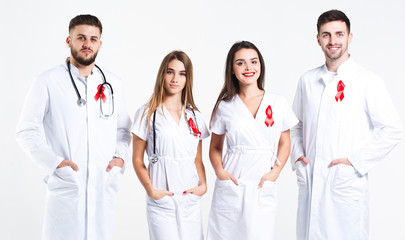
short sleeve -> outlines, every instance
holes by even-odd
[[[202,140],[210,136],[209,130],[208,129],[203,118],[201,113],[197,111],[195,111],[197,123],[198,123],[198,126],[201,133],[200,140]]]
[[[223,121],[222,112],[222,101],[221,101],[218,106],[213,116],[211,124],[211,131],[216,134],[219,135],[225,134],[225,125]]]
[[[148,132],[147,115],[148,111],[145,111],[146,107],[146,105],[142,107],[136,112],[134,119],[131,129],[131,132],[140,138],[145,141],[147,141],[148,137]]]
[[[290,129],[298,123],[298,120],[293,112],[291,107],[288,103],[286,99],[283,96],[282,101],[282,106],[284,110],[283,120],[282,127],[282,132],[283,132]]]

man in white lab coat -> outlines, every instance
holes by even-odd
[[[47,186],[47,200],[42,239],[51,240],[102,240],[113,239],[114,200],[123,166],[130,156],[129,144],[131,137],[129,131],[131,123],[124,106],[123,88],[119,79],[110,72],[102,71],[95,63],[96,56],[102,43],[100,39],[102,31],[102,25],[97,17],[89,15],[79,15],[71,20],[69,26],[69,35],[66,40],[67,45],[71,51],[70,57],[60,65],[43,73],[37,77],[33,83],[27,98],[17,129],[17,141],[46,172],[45,182]]]
[[[317,26],[318,30],[317,40],[325,55],[326,63],[319,67],[309,71],[302,76],[299,82],[293,106],[293,109],[300,122],[291,130],[292,142],[291,157],[293,169],[296,171],[299,188],[299,202],[297,218],[297,239],[326,240],[359,240],[368,239],[368,172],[380,162],[398,143],[402,137],[401,125],[383,81],[373,73],[359,66],[348,53],[348,47],[352,40],[352,34],[350,30],[350,21],[344,13],[338,10],[332,10],[324,13],[319,17]]]

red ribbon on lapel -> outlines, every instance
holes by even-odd
[[[343,92],[345,88],[345,84],[342,81],[341,79],[338,83],[337,88],[338,93],[336,94],[335,98],[338,103],[339,98],[341,102],[342,101],[344,97],[344,93]]]
[[[100,97],[100,90],[101,84],[99,84],[97,88],[97,92],[95,96],[94,97],[96,101],[97,102]],[[106,102],[106,97],[104,93],[105,88],[106,87],[102,86],[101,93],[101,98],[103,102]]]
[[[266,116],[265,123],[268,128],[269,126],[272,127],[274,123],[274,120],[272,115],[273,113],[271,106],[269,105],[266,110]]]
[[[200,138],[201,137],[201,133],[198,129],[192,118],[191,117],[188,121],[188,123],[194,134],[195,134],[196,138]]]

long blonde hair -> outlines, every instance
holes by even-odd
[[[193,85],[193,66],[191,61],[187,54],[182,51],[173,51],[168,54],[165,57],[162,61],[158,72],[155,84],[154,91],[147,104],[147,106],[144,110],[142,118],[147,116],[148,128],[148,133],[150,130],[150,120],[154,112],[158,107],[165,99],[165,91],[164,86],[165,76],[168,70],[168,64],[173,60],[177,60],[183,63],[185,68],[186,74],[186,81],[185,86],[182,91],[181,101],[183,105],[190,109],[199,111],[194,102],[192,91]]]

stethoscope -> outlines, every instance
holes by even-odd
[[[149,157],[150,162],[153,164],[155,164],[158,160],[158,158],[156,152],[156,130],[155,126],[156,112],[157,109],[156,109],[153,114],[152,120],[153,134],[153,154],[150,156]],[[196,115],[193,109],[191,109],[196,126],[197,130],[197,132],[199,132],[198,121],[197,123]],[[189,128],[190,132],[193,136],[197,136],[200,134],[193,132],[193,131],[189,125],[190,124],[187,124],[188,128]],[[185,110],[184,116],[187,123],[187,111]]]
[[[95,63],[95,67],[101,72],[103,80],[103,83],[99,85],[98,92],[99,96],[103,95],[103,90],[105,87],[109,88],[111,95],[111,101],[112,105],[111,109],[112,109],[110,114],[104,114],[103,106],[102,102],[103,102],[100,98],[100,114],[103,118],[107,118],[113,115],[114,111],[114,102],[113,89],[110,83],[107,82],[104,74],[100,67],[98,67]],[[80,107],[82,107],[86,105],[86,99],[82,98],[74,81],[71,71],[70,63],[70,59],[68,57],[66,61],[66,62],[68,69],[69,74],[71,81],[76,93],[78,99],[76,104]]]

